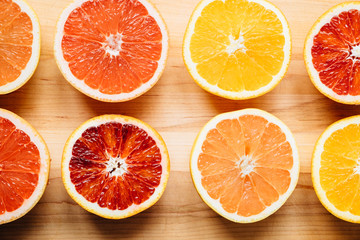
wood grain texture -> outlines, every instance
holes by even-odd
[[[318,17],[332,6],[343,1],[337,0],[272,0],[285,14],[290,24],[293,42],[292,60],[286,77],[272,92],[256,99],[245,101],[230,101],[212,95],[199,88],[193,81],[184,66],[181,55],[182,40],[189,17],[199,0],[153,0],[167,23],[171,38],[169,57],[165,72],[156,86],[146,94],[130,102],[114,104],[98,102],[82,94],[67,83],[56,66],[53,56],[53,43],[56,21],[63,8],[69,4],[71,0],[28,0],[39,16],[42,34],[42,46],[40,63],[34,77],[23,87],[14,93],[0,97],[0,107],[13,111],[29,121],[42,135],[48,144],[52,157],[50,181],[45,193],[38,205],[23,218],[11,223],[0,226],[0,239],[77,239],[243,239],[360,239],[360,225],[352,224],[337,219],[327,212],[319,202],[312,187],[310,171],[311,154],[315,143],[320,134],[330,124],[339,119],[360,113],[360,107],[343,105],[336,103],[320,94],[311,83],[305,69],[302,52],[306,34]],[[301,160],[301,176],[297,187],[293,194],[283,207],[273,215],[259,223],[243,225],[233,223],[219,216],[203,203],[193,187],[189,171],[189,157],[192,144],[199,130],[209,119],[218,114],[249,107],[255,107],[268,111],[283,120],[293,132],[298,144]],[[158,130],[165,140],[169,149],[171,160],[171,176],[166,190],[160,201],[150,209],[129,219],[115,221],[102,219],[85,211],[68,196],[62,184],[60,173],[60,165],[62,150],[67,138],[75,128],[87,119],[102,114],[124,114],[138,118],[148,123]]]

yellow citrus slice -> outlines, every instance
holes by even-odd
[[[354,116],[336,122],[327,128],[320,137],[317,142],[314,151],[312,159],[312,180],[317,196],[325,208],[331,213],[337,217],[346,221],[360,223],[360,139],[360,116]]]
[[[29,5],[24,0],[7,0],[3,1],[0,1],[0,94],[4,94],[12,92],[24,85],[32,76],[38,64],[40,55],[40,27],[38,19],[35,13]]]
[[[311,80],[315,86],[322,94],[335,101],[346,104],[360,104],[360,23],[360,2],[346,2],[338,5],[332,8],[322,15],[312,27],[306,39],[304,53],[305,64]]]
[[[74,131],[67,141],[64,149],[62,161],[62,178],[66,189],[71,197],[81,206],[88,211],[105,218],[120,219],[132,216],[150,207],[158,201],[165,189],[169,175],[170,165],[167,148],[162,138],[152,127],[141,121],[131,117],[116,115],[103,115],[87,121]]]
[[[95,99],[108,102],[120,102],[133,99],[143,94],[153,87],[159,79],[165,67],[168,51],[168,35],[165,23],[156,8],[148,0],[76,0],[65,9],[61,15],[57,25],[57,30],[54,47],[56,61],[66,80],[83,93]]]
[[[281,11],[269,2],[262,0],[202,0],[192,14],[185,35],[183,45],[183,56],[186,67],[197,84],[204,89],[209,92],[222,97],[232,99],[245,99],[254,98],[269,92],[279,83],[286,73],[289,64],[291,51],[291,41],[288,23]]]
[[[23,119],[13,113],[0,108],[0,224],[2,224],[13,221],[23,216],[34,207],[44,193],[48,180],[50,165],[50,157],[48,149],[44,141],[37,131],[28,123]]]
[[[209,121],[200,132],[194,144],[191,155],[190,166],[191,173],[194,184],[199,194],[206,204],[219,214],[233,222],[247,223],[259,221],[271,215],[281,207],[294,190],[298,180],[299,172],[299,156],[293,135],[284,123],[269,113],[256,109],[245,109],[243,110],[221,114]]]

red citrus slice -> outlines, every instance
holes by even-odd
[[[42,196],[46,186],[48,179],[50,163],[50,156],[46,145],[44,141],[35,129],[27,122],[18,116],[4,109],[0,109],[0,224],[16,220],[24,215],[33,208]]]
[[[314,84],[323,94],[336,101],[347,104],[360,104],[360,18],[360,3],[356,2],[348,2],[336,6],[331,9],[321,16],[311,29],[306,40],[304,54],[306,66],[311,79]]]
[[[39,22],[35,13],[27,3],[21,0],[2,0],[0,3],[0,94],[5,94],[16,90],[26,83],[33,74],[39,61],[40,53],[40,29]]]
[[[165,189],[169,173],[169,158],[166,146],[161,137],[153,128],[137,119],[116,115],[105,115],[88,120],[83,124],[71,135],[66,144],[63,155],[62,166],[62,175],[64,184],[69,194],[77,203],[90,212],[106,218],[119,219],[132,216],[148,208],[157,202]]]
[[[256,109],[244,109],[244,110],[226,113],[217,116],[208,122],[200,132],[193,146],[190,163],[191,174],[196,188],[202,199],[215,211],[224,217],[235,222],[246,223],[259,221],[271,215],[281,207],[294,190],[298,179],[299,171],[299,158],[297,148],[292,134],[285,124],[269,113]]]
[[[64,10],[58,22],[54,48],[58,65],[65,78],[76,88],[85,94],[98,100],[116,102],[130,100],[148,91],[158,80],[164,69],[168,50],[168,36],[165,24],[157,10],[146,0],[77,0]]]

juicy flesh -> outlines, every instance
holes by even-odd
[[[1,0],[0,3],[0,87],[14,81],[19,77],[22,71],[26,66],[31,57],[32,53],[33,36],[32,31],[32,23],[30,18],[26,13],[22,12],[18,5],[10,0]]]
[[[326,193],[327,198],[335,207],[341,211],[347,211],[355,215],[360,215],[360,153],[360,124],[351,124],[342,129],[336,131],[324,142],[324,149],[321,155],[320,179],[321,187]]]
[[[148,135],[144,130],[136,126],[129,124],[122,124],[114,122],[109,122],[96,127],[88,128],[76,142],[73,147],[72,156],[69,167],[71,180],[79,194],[92,203],[96,203],[101,207],[113,210],[124,210],[133,204],[139,205],[149,199],[160,184],[162,172],[161,157],[161,153],[153,138]]]
[[[290,171],[293,165],[293,160],[292,149],[282,130],[276,125],[259,116],[248,115],[235,119],[230,119],[224,120],[217,124],[216,128],[209,131],[205,140],[202,146],[202,151],[198,160],[198,168],[202,176],[202,185],[205,189],[211,198],[218,200],[224,210],[230,213],[235,213],[240,216],[249,217],[260,213],[265,209],[278,200],[280,196],[288,190],[291,180]]]
[[[157,70],[162,50],[162,33],[155,19],[150,15],[145,7],[138,0],[95,0],[86,2],[71,12],[64,26],[64,31],[61,45],[64,58],[68,63],[72,74],[78,79],[85,82],[86,85],[105,94],[112,94],[129,93],[135,90],[152,78]]]
[[[194,33],[191,38],[190,49],[192,61],[196,64],[196,69],[200,76],[206,80],[209,84],[214,85],[224,90],[236,92],[247,91],[253,91],[265,86],[271,82],[274,76],[278,74],[282,67],[284,59],[284,52],[285,38],[283,34],[283,28],[282,24],[275,13],[254,2],[250,2],[246,0],[218,0],[209,4],[202,10],[201,15],[197,20],[195,26]]]
[[[353,9],[354,10],[345,11],[334,17],[320,29],[319,33],[314,37],[312,51],[311,49],[312,60],[314,67],[318,73],[321,81],[324,85],[332,90],[335,94],[344,95],[356,96],[360,95],[360,20],[360,11]]]
[[[13,123],[7,119],[0,117],[0,215],[5,214],[7,212],[11,212],[21,207],[26,199],[30,198],[34,191],[38,183],[40,168],[40,154],[35,144],[31,141],[29,136],[21,130],[17,129]]]

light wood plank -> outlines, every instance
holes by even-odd
[[[185,239],[312,239],[359,239],[360,226],[339,220],[331,215],[321,206],[312,187],[310,172],[311,156],[314,144],[321,133],[328,125],[339,119],[360,113],[360,107],[341,105],[326,98],[315,89],[307,76],[302,57],[303,45],[307,32],[318,17],[330,7],[344,1],[336,0],[272,0],[285,14],[291,27],[293,42],[293,50],[292,61],[285,79],[271,93],[253,100],[243,101],[232,101],[213,96],[200,89],[193,81],[184,66],[181,55],[182,40],[189,17],[198,0],[157,0],[153,1],[161,12],[169,28],[171,43],[170,53],[166,69],[161,79],[153,89],[143,96],[130,102],[114,104],[103,103],[90,99],[73,88],[64,80],[53,59],[53,43],[56,21],[63,8],[69,4],[71,0],[28,0],[39,16],[42,33],[42,53],[39,66],[34,76],[29,83],[15,93],[0,97],[0,107],[13,111],[23,117],[36,127],[48,143],[52,157],[50,182],[44,195],[40,202],[31,212],[21,219],[12,223],[0,226],[0,239],[78,239]],[[219,216],[203,203],[194,188],[190,176],[188,162],[192,144],[198,132],[205,123],[217,114],[249,107],[255,107],[268,111],[283,120],[294,133],[298,144],[301,160],[301,174],[299,183],[294,193],[283,207],[274,215],[259,223],[244,225],[231,223]],[[61,182],[60,165],[62,150],[66,140],[73,130],[86,120],[95,116],[108,113],[123,114],[139,118],[156,128],[164,138],[168,146],[171,159],[171,174],[167,190],[159,202],[150,209],[129,219],[116,221],[102,219],[83,210],[68,196]]]

